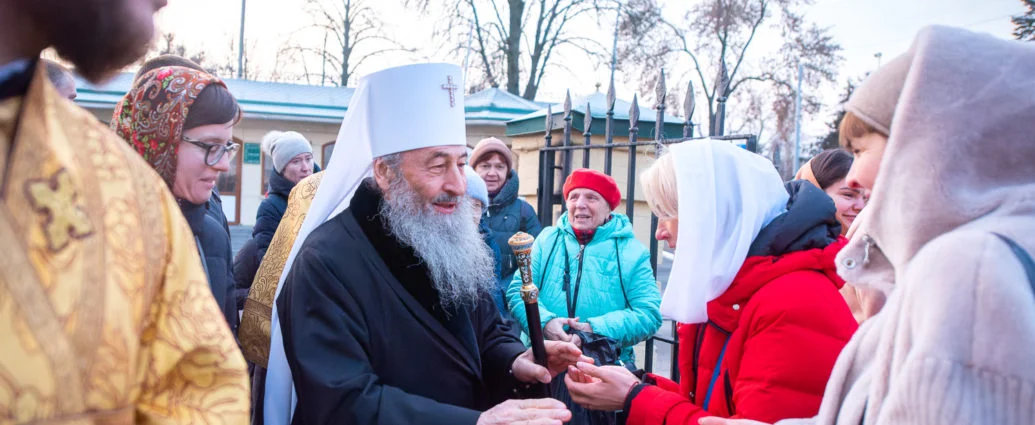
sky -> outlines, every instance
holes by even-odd
[[[805,117],[803,138],[823,136],[826,122],[836,109],[839,95],[848,79],[858,80],[884,62],[907,50],[915,34],[923,27],[935,24],[955,26],[1010,39],[1012,30],[1010,16],[1024,13],[1024,8],[1020,0],[818,0],[804,11],[807,19],[829,29],[834,38],[843,48],[844,63],[837,82],[819,90],[825,106],[820,113]],[[324,39],[312,27],[312,17],[306,11],[306,4],[315,0],[247,0],[245,38],[251,67],[257,68],[260,79],[276,68],[277,51],[287,44],[321,48]],[[241,0],[171,0],[157,18],[158,30],[172,33],[190,49],[205,49],[208,57],[234,59],[240,19]],[[445,42],[431,35],[445,18],[447,1],[432,1],[433,6],[426,12],[403,6],[401,0],[366,0],[382,17],[384,35],[416,49],[415,53],[388,54],[369,60],[359,72],[364,73],[416,61],[442,61],[462,64],[463,54],[451,54],[444,48]],[[608,65],[595,63],[579,53],[559,58],[559,67],[551,68],[545,78],[537,100],[559,102],[567,89],[576,97],[594,92],[600,83],[604,91],[610,74]],[[614,18],[604,18],[580,23],[579,31],[607,46],[611,45]],[[620,70],[616,76],[616,87],[619,98],[629,99],[638,89],[638,76],[623,74]],[[679,17],[694,0],[659,0],[668,17]],[[778,46],[763,31],[757,39],[750,55],[762,55]],[[667,70],[670,76],[669,87],[684,87],[688,69]],[[307,67],[319,67],[315,62]]]

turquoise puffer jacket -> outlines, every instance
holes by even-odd
[[[633,346],[653,335],[661,325],[660,305],[661,295],[652,270],[648,249],[634,237],[632,224],[625,215],[613,213],[611,219],[597,229],[593,238],[583,251],[582,277],[579,286],[574,315],[591,325],[593,332],[618,340],[623,348],[621,359],[623,363],[634,362]],[[580,247],[569,221],[568,214],[563,214],[555,226],[544,228],[534,243],[531,256],[531,268],[533,280],[540,289],[539,306],[542,326],[556,317],[568,317],[568,305],[563,283],[566,265],[570,274],[570,286],[574,295],[580,263]],[[527,332],[528,325],[524,305],[520,295],[521,280],[520,273],[515,273],[507,292],[511,313]],[[568,252],[568,264],[565,265],[565,248]]]

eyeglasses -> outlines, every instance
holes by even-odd
[[[221,143],[204,142],[199,140],[195,140],[188,137],[184,136],[182,140],[205,150],[206,154],[205,161],[208,166],[214,166],[222,159],[224,155],[228,155],[228,160],[232,161],[237,153],[240,149],[240,144],[236,143],[231,140]]]

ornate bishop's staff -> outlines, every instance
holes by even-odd
[[[530,340],[535,363],[547,369],[547,358],[538,305],[538,289],[532,281],[530,258],[534,237],[524,232],[518,232],[507,241],[514,253],[518,263],[518,267],[522,280],[521,295],[524,302]]]

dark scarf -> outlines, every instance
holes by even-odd
[[[573,228],[574,235],[580,245],[587,245],[592,239],[595,234],[596,229],[589,230],[585,230],[585,231]]]
[[[607,218],[601,225],[596,228],[589,230],[579,230],[572,227],[573,233],[577,240],[580,245],[588,245],[592,240],[595,235],[597,229],[601,226],[606,225],[610,221],[613,216],[609,214]]]

